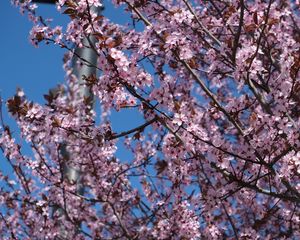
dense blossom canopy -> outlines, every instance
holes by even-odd
[[[300,22],[298,1],[276,0],[231,1],[145,0],[112,0],[131,15],[131,25],[118,25],[103,16],[97,16],[91,9],[102,5],[98,0],[59,0],[56,4],[60,13],[69,15],[70,21],[66,29],[51,24],[36,14],[36,5],[29,0],[12,0],[35,23],[29,37],[34,45],[46,42],[68,50],[64,60],[67,82],[45,95],[47,103],[43,105],[29,101],[20,89],[7,103],[7,107],[18,123],[22,136],[32,148],[33,156],[26,156],[7,125],[2,121],[0,146],[15,174],[15,180],[0,172],[0,234],[2,239],[219,239],[300,239],[300,233],[300,73]],[[75,55],[73,45],[79,48],[90,48],[98,54],[98,64],[93,66],[100,75],[83,76],[85,84],[100,103],[101,109],[92,110],[90,97],[78,97],[81,86],[72,70],[72,60]],[[111,123],[111,110],[122,111],[128,108],[136,109],[144,120],[143,124],[130,130],[124,121],[124,132],[114,132]],[[131,158],[119,159],[116,155],[118,141],[131,153]],[[80,179],[66,178],[66,165],[79,171]],[[78,65],[92,64],[78,56]],[[95,122],[96,112],[100,115],[100,123]],[[96,43],[82,41],[92,37]]]

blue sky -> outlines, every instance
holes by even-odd
[[[43,93],[47,92],[47,89],[56,85],[56,83],[63,81],[64,77],[62,66],[62,57],[65,50],[52,46],[43,46],[36,48],[31,45],[28,39],[29,32],[32,26],[26,15],[21,15],[18,9],[12,6],[11,5],[9,0],[5,0],[0,2],[0,26],[2,31],[2,35],[0,39],[1,53],[1,68],[0,84],[1,94],[4,99],[6,99],[14,94],[16,87],[19,86],[23,88],[27,96],[34,101],[41,101],[41,97]],[[48,16],[54,14],[57,16],[55,7],[50,5],[41,7],[42,12],[48,12]],[[59,21],[66,23],[67,18],[59,16]]]

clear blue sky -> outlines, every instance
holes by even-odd
[[[49,87],[55,86],[57,82],[62,82],[64,78],[64,74],[62,68],[62,57],[65,50],[52,46],[42,46],[38,48],[34,48],[29,42],[28,37],[32,25],[28,20],[26,15],[21,15],[18,9],[12,6],[11,5],[9,0],[2,0],[0,4],[0,25],[1,29],[0,46],[1,51],[0,70],[1,68],[0,82],[1,96],[5,99],[13,95],[17,86],[19,86],[23,88],[27,96],[34,101],[41,101],[42,94],[46,92]],[[50,5],[41,7],[42,12],[48,12],[48,16],[54,15],[59,16],[56,12],[55,7]],[[59,20],[65,24],[67,19],[60,16]]]
[[[1,75],[0,76],[0,87],[1,95],[4,101],[13,96],[17,87],[21,87],[29,99],[35,102],[44,103],[43,94],[47,93],[49,89],[64,81],[64,72],[62,68],[62,60],[65,50],[56,46],[48,45],[42,45],[38,48],[33,47],[30,43],[28,38],[32,23],[28,20],[26,15],[21,15],[18,9],[11,5],[9,0],[0,0],[0,25],[2,33],[0,37],[0,47],[1,51],[0,64]],[[127,130],[143,122],[138,113],[132,111],[128,112],[114,113],[113,124],[113,129],[117,132]],[[117,9],[111,5],[110,1],[104,1],[105,8],[104,15],[108,17],[114,22],[124,24],[131,21],[129,17],[121,9]],[[68,16],[62,16],[56,11],[55,6],[47,5],[39,5],[38,14],[44,16],[53,18],[55,23],[65,26],[68,20]],[[5,122],[11,126],[13,130],[17,132],[15,122],[9,117],[5,110],[4,115]],[[2,154],[0,152],[0,169],[6,168]],[[123,157],[127,156],[121,148],[118,156]],[[26,152],[30,150],[25,148]]]

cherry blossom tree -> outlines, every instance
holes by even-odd
[[[25,155],[10,128],[2,121],[0,145],[4,155],[15,172],[15,180],[0,172],[0,235],[6,239],[300,239],[300,96],[300,32],[299,1],[277,0],[230,1],[146,0],[112,0],[130,14],[132,21],[131,25],[119,25],[90,11],[91,7],[102,5],[98,0],[58,0],[57,5],[58,11],[69,16],[70,21],[66,29],[52,25],[36,14],[36,5],[29,0],[12,0],[35,23],[29,37],[35,46],[44,42],[67,49],[64,61],[66,83],[45,94],[46,105],[31,102],[20,89],[7,103],[7,108],[18,124],[21,136],[33,150],[32,156]],[[98,57],[98,64],[94,65],[77,55],[79,65],[88,65],[98,70],[99,75],[83,76],[85,85],[95,97],[78,97],[81,86],[72,70],[73,46],[93,49]],[[144,120],[143,124],[129,130],[124,122],[124,132],[114,132],[111,120],[113,110],[122,111],[129,108],[136,110]],[[80,179],[71,180],[64,177],[66,164],[80,171]],[[116,157],[119,142],[132,154],[131,160]],[[91,108],[92,101],[100,101],[101,109]],[[95,38],[95,44],[85,44],[83,38]],[[96,114],[101,119],[99,124],[95,122]],[[80,183],[85,191],[77,191]]]

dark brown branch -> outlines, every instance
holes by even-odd
[[[240,3],[240,11],[241,11],[240,13],[239,24],[237,32],[235,36],[233,48],[232,59],[232,60],[235,65],[236,59],[236,53],[238,48],[240,36],[241,36],[241,33],[244,20],[244,12],[245,8],[244,4],[244,0],[241,0]]]
[[[158,118],[156,115],[154,118],[147,122],[137,127],[127,131],[122,132],[118,134],[113,134],[111,137],[110,136],[108,140],[110,140],[122,137],[130,134],[136,132],[140,132],[144,130],[144,128],[145,128],[158,120]]]

